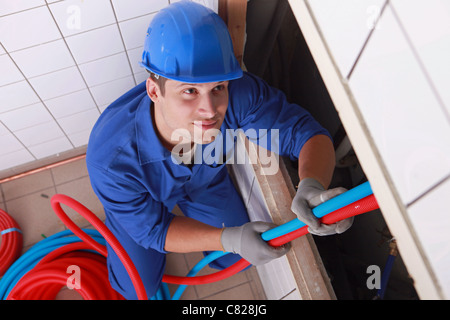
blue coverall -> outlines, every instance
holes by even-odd
[[[113,102],[100,116],[92,131],[88,145],[86,161],[92,186],[104,208],[107,226],[122,244],[136,266],[143,281],[149,297],[153,296],[159,287],[164,272],[166,252],[164,246],[168,227],[174,215],[171,211],[177,204],[184,215],[217,227],[239,226],[249,221],[245,206],[231,180],[224,162],[195,164],[191,166],[176,163],[167,149],[159,141],[152,123],[151,114],[151,101],[147,94],[145,80]],[[316,134],[330,134],[315,121],[309,113],[298,105],[288,103],[284,94],[250,73],[244,73],[243,77],[229,82],[229,104],[221,130],[225,137],[225,130],[242,128],[244,132],[248,129],[279,129],[279,154],[296,160],[305,142]],[[136,294],[128,274],[113,250],[108,246],[107,262],[111,286],[127,299],[137,299]],[[239,255],[229,254],[213,262],[212,267],[225,268],[240,259]],[[219,143],[217,138],[213,143]]]

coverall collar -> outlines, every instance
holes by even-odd
[[[138,106],[135,118],[136,132],[136,141],[140,165],[144,165],[148,163],[164,160],[171,157],[171,152],[164,147],[156,134],[151,115],[152,101],[146,94]]]

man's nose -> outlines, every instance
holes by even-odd
[[[217,112],[217,109],[211,96],[210,95],[206,95],[201,99],[198,110],[199,114],[199,115],[205,119],[209,119],[214,118]]]

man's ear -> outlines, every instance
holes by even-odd
[[[147,94],[154,103],[158,101],[161,96],[161,93],[158,84],[150,77],[148,77],[146,83]]]

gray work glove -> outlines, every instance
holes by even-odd
[[[238,254],[243,258],[253,265],[262,265],[269,262],[274,259],[279,258],[288,252],[290,248],[290,244],[286,244],[277,248],[270,246],[267,242],[262,239],[261,234],[266,231],[277,226],[272,223],[257,221],[254,222],[250,222],[238,227],[230,227],[224,228],[221,238],[223,248],[227,252],[232,252]]]
[[[322,203],[327,201],[332,198],[347,191],[345,188],[335,188],[327,190],[316,180],[312,178],[305,178],[300,181],[296,195],[293,200],[291,207],[291,210],[297,215],[298,219],[308,225],[308,231],[313,234],[321,236],[327,235],[338,234],[342,233],[351,227],[353,221],[353,217],[348,218],[329,225],[321,224],[318,218],[312,213],[312,209]]]

